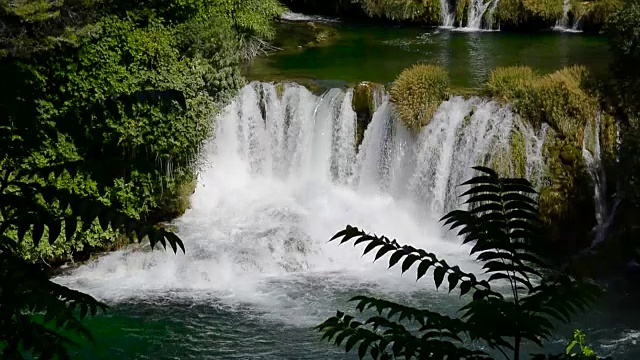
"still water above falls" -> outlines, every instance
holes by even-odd
[[[423,62],[441,65],[447,69],[454,86],[476,88],[484,86],[492,69],[504,66],[526,65],[542,73],[553,72],[563,67],[578,64],[587,66],[594,74],[606,74],[609,61],[608,46],[603,36],[551,32],[530,33],[526,35],[496,32],[461,32],[438,28],[434,29],[396,26],[392,28],[380,26],[333,23],[324,25],[333,27],[337,34],[316,45],[290,48],[283,45],[285,49],[254,60],[246,74],[251,78],[262,80],[297,79],[306,78],[333,83],[367,81],[386,83],[393,81],[402,70],[418,62]],[[305,26],[299,23],[293,24],[280,24],[279,35],[284,43],[291,35],[290,26]]]
[[[524,134],[527,175],[536,180],[543,167],[541,148],[546,129],[536,132],[526,126],[506,107],[484,99],[455,97],[443,103],[428,126],[416,136],[392,118],[392,106],[383,95],[358,151],[355,146],[356,116],[351,107],[352,92],[333,89],[317,97],[302,86],[287,84],[281,95],[273,84],[251,83],[216,120],[216,136],[207,143],[202,160],[202,170],[190,210],[175,223],[187,249],[186,255],[130,249],[113,252],[55,279],[59,283],[88,292],[112,305],[112,312],[89,320],[99,345],[81,349],[75,356],[80,359],[350,359],[355,357],[320,341],[312,327],[339,310],[350,310],[349,297],[363,293],[453,314],[459,303],[459,297],[436,291],[427,279],[416,283],[412,271],[401,277],[399,269],[387,270],[384,262],[372,263],[369,256],[361,258],[361,249],[326,242],[335,233],[348,223],[434,252],[467,271],[480,271],[477,265],[467,259],[468,250],[444,232],[436,220],[445,212],[461,205],[459,183],[473,175],[470,166],[501,161],[510,154],[510,134],[515,128]],[[580,318],[580,323],[562,329],[552,347],[558,351],[574,326],[587,330],[598,349],[619,359],[638,359],[638,315],[623,311],[626,305],[616,304],[616,314],[600,307]]]

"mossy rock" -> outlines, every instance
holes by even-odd
[[[502,0],[497,4],[496,19],[501,25],[501,28],[508,30],[533,30],[549,28],[563,15],[563,0]]]
[[[553,256],[559,259],[563,259],[576,251],[589,245],[592,240],[592,230],[596,224],[595,215],[595,204],[593,196],[593,184],[583,159],[581,149],[568,139],[560,139],[556,133],[549,135],[544,147],[544,154],[547,161],[547,174],[548,184],[541,188],[539,201],[541,217],[546,225],[548,239],[553,245]]]
[[[365,81],[359,83],[354,86],[353,90],[352,107],[357,116],[356,139],[356,145],[358,148],[363,139],[365,131],[372,119],[376,105],[376,96],[384,94],[385,90],[384,86],[380,84]]]
[[[197,180],[195,176],[193,176],[189,179],[172,185],[166,192],[159,202],[157,210],[149,217],[156,223],[164,222],[173,220],[183,215],[191,206],[191,196],[194,192],[197,185]]]
[[[440,66],[423,64],[418,64],[403,70],[391,87],[391,100],[394,104],[396,114],[406,127],[416,133],[420,132],[422,128],[427,125],[441,103],[448,99],[450,93],[449,86],[450,82],[448,74],[444,68]]]
[[[527,67],[518,67],[498,68],[491,74],[487,86],[489,93],[495,97],[511,103],[515,112],[528,121],[537,129],[545,122],[563,137],[570,139],[576,144],[582,144],[585,126],[596,119],[599,109],[599,99],[590,92],[591,78],[586,68],[579,66],[571,66],[549,74],[540,76]]]
[[[468,18],[468,11],[470,3],[470,0],[458,0],[456,4],[455,14],[454,25],[460,27],[464,26],[467,22]]]
[[[527,160],[526,156],[526,141],[524,136],[520,130],[513,129],[511,133],[510,142],[510,156],[514,171],[514,176],[523,178],[526,177],[526,164]]]

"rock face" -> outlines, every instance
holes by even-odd
[[[380,84],[364,81],[355,85],[353,91],[352,107],[357,116],[356,139],[356,146],[359,147],[362,142],[364,136],[364,132],[371,121],[376,108],[381,102],[385,92],[385,87]]]

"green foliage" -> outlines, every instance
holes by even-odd
[[[21,359],[24,352],[44,358],[68,359],[67,347],[75,344],[72,340],[59,332],[74,333],[92,340],[91,336],[80,321],[88,314],[95,315],[98,310],[106,310],[106,306],[89,296],[51,282],[42,268],[27,262],[18,255],[20,245],[28,239],[37,247],[46,241],[50,245],[60,241],[68,241],[88,230],[95,222],[105,231],[110,229],[141,241],[147,237],[153,248],[157,243],[165,247],[169,245],[175,253],[179,248],[184,251],[183,242],[174,234],[151,224],[146,224],[128,216],[115,207],[106,205],[101,201],[57,185],[57,180],[63,177],[75,177],[78,172],[78,163],[64,163],[54,166],[29,169],[13,166],[4,160],[0,180],[0,348],[3,358]]]
[[[537,127],[543,123],[547,123],[562,136],[581,144],[586,124],[595,119],[599,106],[597,98],[588,93],[590,77],[586,68],[579,66],[573,66],[542,76],[536,76],[531,69],[524,67],[497,68],[491,75],[487,86],[490,92],[494,96],[510,102],[517,113]]]
[[[375,110],[376,97],[383,93],[384,89],[383,85],[364,81],[366,82],[361,82],[355,85],[353,90],[352,107],[357,116],[356,139],[356,147],[361,144],[364,137],[364,133],[368,125],[371,121]]]
[[[372,17],[380,17],[392,20],[419,20],[431,23],[437,23],[439,18],[440,6],[439,1],[429,0],[355,0],[353,1],[359,3],[367,14]]]
[[[536,27],[540,24],[553,24],[558,19],[562,17],[563,11],[563,0],[503,0],[498,3],[497,8],[497,17],[501,24],[513,27],[531,26]]]
[[[456,4],[455,19],[455,23],[456,25],[461,27],[465,25],[467,23],[469,6],[470,6],[470,1],[468,0],[459,0]]]
[[[626,111],[628,116],[632,118],[636,117],[640,112],[640,70],[637,65],[640,61],[640,2],[635,0],[626,2],[624,7],[621,8],[612,15],[607,25],[607,33],[613,58],[613,63],[612,70],[616,83],[617,97],[622,109]]]
[[[449,88],[449,78],[445,69],[439,66],[432,65],[418,64],[403,70],[390,89],[391,99],[395,106],[395,110],[398,117],[408,128],[418,133],[422,127],[428,124],[441,102],[448,98]]]
[[[568,360],[572,359],[593,360],[611,360],[611,357],[603,358],[599,357],[590,346],[586,345],[585,341],[586,337],[586,334],[579,330],[575,330],[567,345],[564,354],[556,355],[535,355],[532,360]]]
[[[353,316],[340,312],[317,327],[324,337],[349,351],[358,345],[358,356],[363,359],[368,354],[374,359],[388,359],[399,357],[425,359],[463,358],[468,359],[492,359],[491,354],[468,344],[479,341],[510,359],[519,359],[521,355],[521,342],[526,341],[542,346],[555,327],[552,321],[568,323],[576,312],[583,310],[596,298],[600,291],[596,285],[571,278],[546,264],[539,255],[542,242],[538,237],[540,224],[534,188],[527,180],[516,178],[502,178],[489,168],[476,167],[482,174],[466,182],[471,188],[462,196],[469,196],[470,210],[454,210],[442,218],[445,224],[460,229],[457,234],[464,238],[463,243],[473,245],[471,253],[482,264],[488,279],[480,280],[474,274],[466,273],[429,252],[399,243],[382,236],[372,235],[351,226],[337,233],[331,240],[340,239],[340,243],[366,244],[363,254],[376,250],[375,261],[389,253],[389,268],[401,264],[402,273],[417,266],[417,279],[421,279],[432,268],[435,287],[445,286],[451,292],[458,287],[461,297],[468,294],[473,296],[460,310],[462,314],[459,318],[445,316],[428,310],[409,307],[384,300],[361,296],[353,298],[360,313],[372,308],[378,313],[364,322],[356,321]],[[506,295],[493,289],[506,283],[510,292]]]

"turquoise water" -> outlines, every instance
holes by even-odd
[[[383,83],[391,82],[404,68],[419,62],[439,64],[448,70],[454,86],[465,87],[482,87],[492,69],[503,66],[522,65],[529,66],[543,73],[551,72],[569,65],[580,64],[587,66],[595,73],[604,74],[607,69],[609,57],[606,39],[601,36],[556,32],[552,31],[528,34],[513,34],[498,32],[464,32],[433,28],[387,27],[360,25],[333,24],[339,35],[334,39],[315,47],[287,48],[256,60],[248,72],[249,77],[261,79],[292,79],[303,78],[330,81],[356,82],[365,80]],[[282,25],[279,36],[288,37],[289,25]]]
[[[119,359],[265,359],[274,360],[281,359],[320,360],[357,359],[356,353],[346,354],[343,350],[320,340],[320,336],[312,327],[332,314],[330,305],[314,311],[313,306],[321,301],[317,299],[308,304],[310,311],[302,317],[298,309],[291,309],[289,316],[261,311],[251,304],[241,304],[230,306],[216,301],[212,293],[210,301],[178,299],[165,294],[164,296],[113,303],[110,312],[87,321],[98,341],[95,346],[86,346],[75,353],[73,358],[102,360]],[[578,316],[576,323],[560,327],[559,334],[569,336],[574,328],[580,328],[588,333],[588,340],[600,354],[610,355],[619,360],[631,360],[640,358],[640,333],[637,325],[640,319],[634,308],[635,304],[621,304],[610,298],[606,306],[597,306],[588,313]],[[430,293],[416,293],[398,300],[414,304],[423,303],[426,308],[441,308],[450,306],[443,302],[445,295],[436,300]],[[336,291],[326,295],[332,297],[334,307],[346,310],[353,308],[345,304],[346,300],[357,292],[347,293]],[[559,352],[563,350],[564,340],[558,336],[546,350]],[[323,293],[321,287],[310,283],[303,287],[306,291]],[[528,345],[527,350],[538,353],[542,350]],[[368,292],[362,288],[359,294]]]

